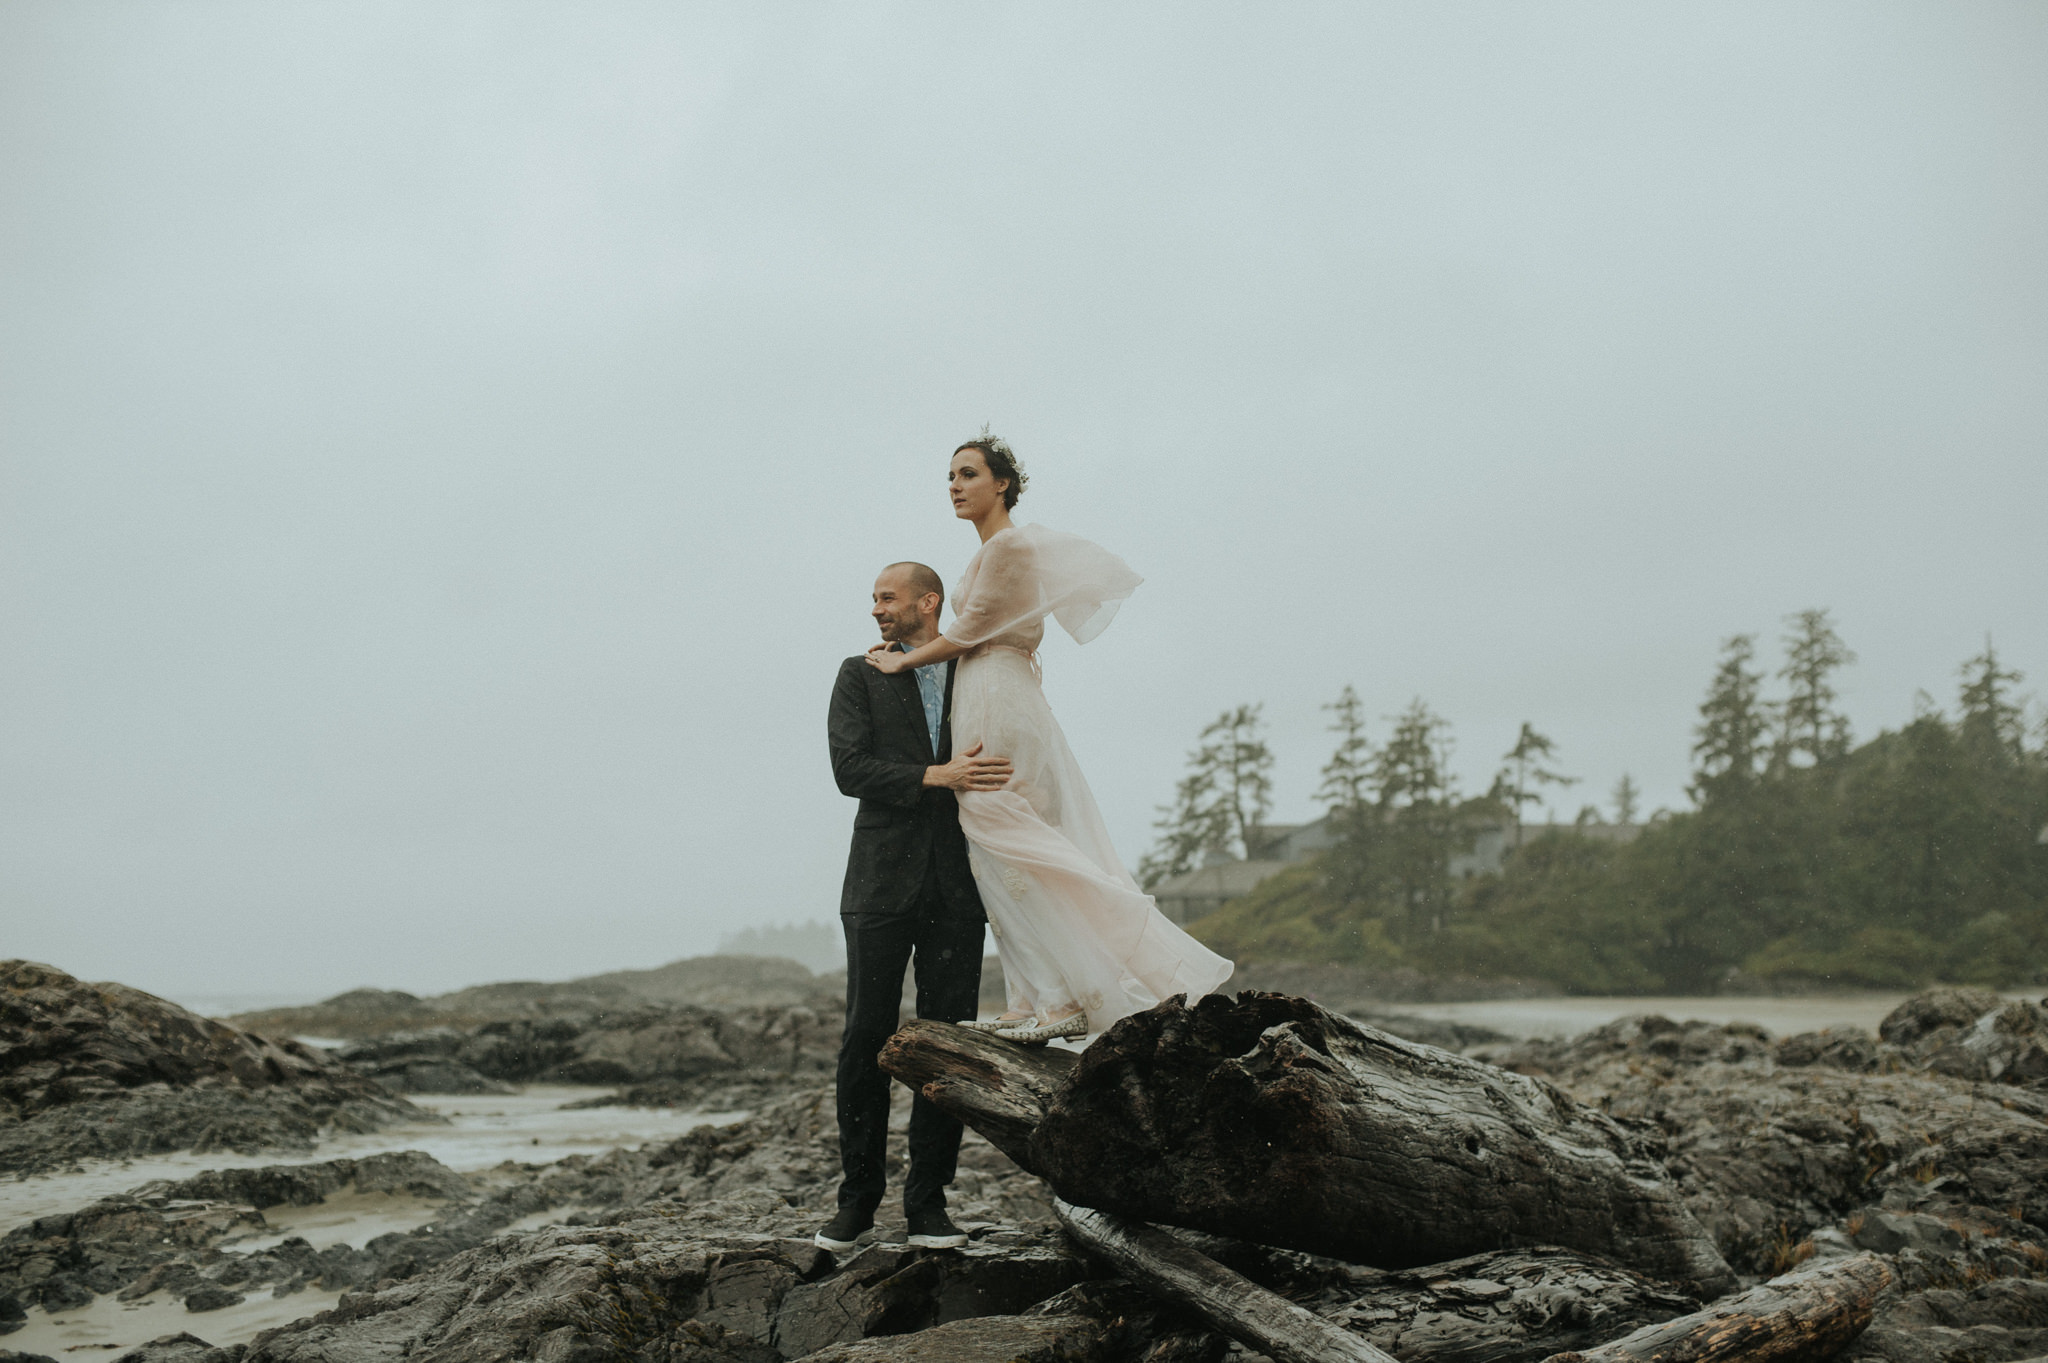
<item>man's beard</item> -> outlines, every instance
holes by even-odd
[[[887,642],[900,642],[917,632],[918,620],[915,615],[904,618],[891,619],[880,623],[880,631],[883,639]]]

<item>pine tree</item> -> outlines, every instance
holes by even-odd
[[[1271,806],[1271,753],[1260,734],[1262,705],[1243,705],[1223,712],[1201,732],[1202,745],[1189,754],[1189,770],[1177,786],[1173,804],[1159,808],[1159,841],[1140,863],[1137,878],[1148,888],[1201,865],[1209,854],[1246,857],[1258,842],[1258,830]]]
[[[1427,924],[1431,932],[1441,931],[1452,898],[1448,859],[1459,844],[1454,783],[1449,770],[1449,725],[1418,698],[1394,722],[1394,729],[1373,764],[1374,840],[1379,857],[1380,881],[1394,896],[1413,925]]]
[[[1274,759],[1262,736],[1262,705],[1253,704],[1223,712],[1200,735],[1208,742],[1200,752],[1215,774],[1215,798],[1219,808],[1218,819],[1238,854],[1249,858],[1258,843],[1258,831],[1271,808],[1271,771]]]
[[[1617,823],[1626,825],[1635,824],[1640,808],[1640,792],[1630,775],[1624,772],[1611,793]]]
[[[1695,729],[1695,767],[1689,793],[1700,806],[1746,792],[1756,780],[1761,757],[1765,751],[1769,714],[1760,697],[1761,673],[1752,670],[1755,654],[1754,635],[1736,635],[1724,642],[1722,657],[1700,709],[1701,720]]]
[[[1366,736],[1362,704],[1351,685],[1346,685],[1337,701],[1321,707],[1337,716],[1328,729],[1341,738],[1330,759],[1321,770],[1322,781],[1315,798],[1333,812],[1358,810],[1366,803],[1372,775],[1372,747]]]
[[[1521,846],[1521,811],[1526,804],[1542,801],[1542,794],[1536,787],[1548,784],[1562,787],[1577,783],[1577,778],[1567,776],[1545,765],[1555,759],[1554,741],[1536,731],[1526,720],[1521,726],[1516,744],[1502,759],[1509,764],[1497,774],[1490,795],[1507,806],[1515,819],[1515,846]]]
[[[1837,669],[1857,659],[1837,635],[1826,611],[1809,609],[1786,618],[1793,631],[1784,636],[1786,663],[1777,675],[1788,684],[1788,695],[1779,710],[1780,733],[1772,764],[1779,769],[1791,766],[1793,757],[1804,754],[1815,765],[1846,755],[1852,743],[1847,717],[1834,708],[1837,697],[1829,679]]]
[[[1991,640],[1987,635],[1985,652],[1967,661],[1960,670],[1964,680],[1960,693],[1962,716],[1959,728],[1963,742],[1988,755],[1992,754],[2018,761],[2024,754],[2025,723],[2022,707],[2009,698],[2009,690],[2024,679],[2020,672],[2001,668]]]
[[[1202,765],[1200,751],[1190,754],[1190,771],[1177,784],[1173,803],[1158,807],[1159,818],[1154,824],[1160,835],[1158,843],[1139,863],[1136,878],[1148,891],[1160,883],[1200,866],[1210,851],[1222,852],[1227,839],[1216,817],[1219,808],[1213,798],[1214,773]]]

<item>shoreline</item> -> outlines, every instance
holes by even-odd
[[[1832,993],[1824,995],[1576,996],[1427,1003],[1391,1003],[1373,1011],[1384,1017],[1405,1016],[1488,1028],[1519,1039],[1566,1039],[1634,1014],[1659,1014],[1676,1022],[1747,1023],[1761,1026],[1775,1037],[1842,1027],[1858,1027],[1875,1034],[1884,1016],[1922,990]],[[2040,990],[1997,991],[2008,1001],[2039,1001]]]

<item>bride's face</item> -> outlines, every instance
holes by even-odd
[[[981,450],[965,449],[956,453],[951,461],[948,488],[956,517],[977,521],[1002,505],[1003,492],[1008,480],[999,480],[991,476]]]

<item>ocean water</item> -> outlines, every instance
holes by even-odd
[[[1656,996],[1545,998],[1428,1004],[1389,1004],[1386,1012],[1487,1027],[1514,1037],[1569,1037],[1631,1014],[1660,1014],[1677,1021],[1699,1020],[1719,1024],[1751,1022],[1778,1036],[1837,1027],[1856,1027],[1875,1033],[1882,1019],[1914,991],[1777,997],[1703,996]],[[2039,990],[2007,993],[2010,999],[2038,1000]]]
[[[367,1134],[336,1136],[306,1155],[277,1151],[253,1155],[179,1153],[121,1161],[98,1161],[76,1171],[0,1181],[0,1234],[36,1217],[77,1208],[153,1180],[189,1177],[204,1170],[306,1162],[418,1149],[462,1173],[491,1169],[506,1161],[535,1164],[672,1139],[695,1127],[728,1123],[746,1115],[616,1107],[564,1111],[562,1105],[612,1091],[598,1086],[532,1085],[513,1095],[414,1095],[414,1104],[447,1117],[447,1123],[417,1122]],[[277,1298],[266,1289],[231,1307],[197,1314],[160,1292],[128,1304],[106,1294],[84,1308],[54,1315],[33,1307],[23,1328],[0,1338],[0,1348],[55,1357],[128,1348],[168,1334],[190,1331],[218,1346],[245,1342],[261,1331],[331,1308],[340,1294],[311,1289]],[[224,1250],[250,1252],[298,1234],[319,1248],[342,1243],[359,1246],[375,1236],[427,1224],[442,1212],[442,1203],[405,1194],[361,1194],[348,1189],[313,1207],[276,1207],[263,1212],[269,1228],[226,1242]],[[532,1229],[564,1219],[577,1209],[564,1207],[530,1215],[503,1233]]]
[[[543,1165],[575,1153],[590,1154],[670,1140],[697,1126],[737,1121],[743,1113],[701,1113],[621,1107],[562,1111],[564,1104],[614,1091],[598,1086],[532,1085],[513,1095],[412,1095],[415,1105],[448,1117],[448,1123],[409,1123],[366,1134],[339,1134],[305,1155],[280,1150],[244,1156],[230,1152],[165,1154],[122,1161],[95,1161],[80,1170],[18,1179],[0,1179],[0,1234],[34,1217],[71,1210],[153,1180],[187,1178],[205,1170],[302,1163],[419,1149],[459,1172],[488,1169],[506,1160]]]

